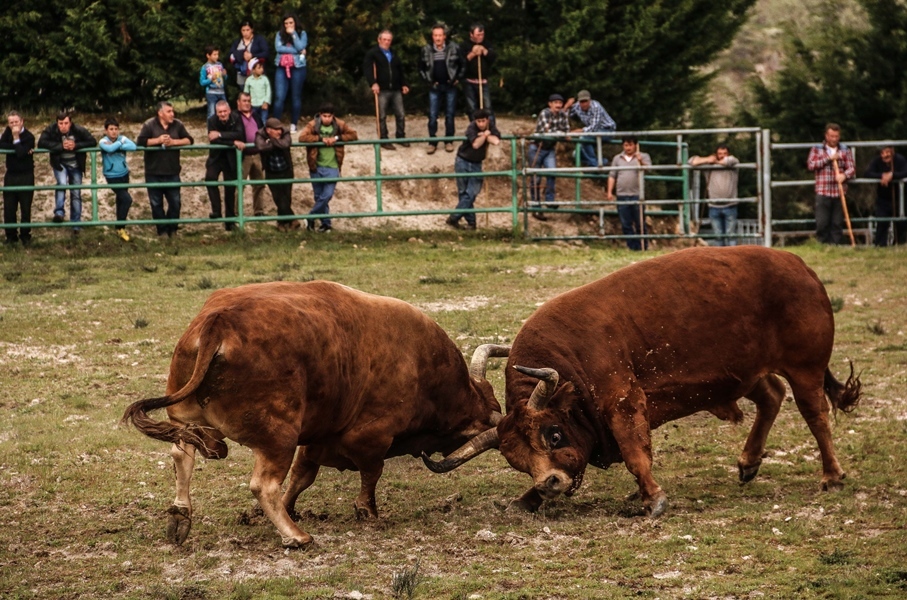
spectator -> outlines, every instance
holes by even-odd
[[[455,173],[482,173],[482,162],[486,157],[488,144],[496,145],[500,144],[500,133],[490,121],[490,114],[488,110],[480,109],[473,114],[473,120],[468,126],[465,133],[466,139],[458,149],[455,161]],[[457,179],[458,200],[457,209],[473,209],[476,197],[483,187],[483,177],[465,177]],[[465,219],[466,229],[476,230],[476,218],[475,213],[453,213],[445,222],[453,228],[459,229],[459,221],[461,217]]]
[[[574,98],[568,99],[565,108],[570,116],[578,119],[583,123],[583,128],[573,129],[574,133],[608,132],[616,130],[616,123],[599,102],[591,99],[591,93],[587,90],[581,90],[577,95],[575,104]],[[577,145],[583,166],[598,166],[597,149],[597,143],[595,137],[579,137]],[[607,159],[602,157],[602,166],[609,164]]]
[[[145,182],[151,184],[164,183],[179,184],[181,167],[179,147],[193,144],[194,140],[180,120],[176,119],[172,104],[166,101],[158,103],[156,116],[149,119],[143,124],[137,139],[137,146],[152,149],[158,147],[163,149],[144,152]],[[181,202],[180,185],[169,186],[149,187],[148,194],[153,220],[176,220],[180,219]],[[156,227],[159,236],[167,235],[172,238],[177,232],[178,224],[158,223]],[[168,204],[165,212],[163,204],[165,196]]]
[[[452,137],[455,133],[455,121],[457,86],[465,71],[465,65],[458,44],[447,40],[446,25],[437,24],[431,30],[432,42],[422,48],[419,68],[421,76],[430,84],[429,97],[430,103],[428,128],[429,138],[437,137],[438,119],[442,97],[445,103],[445,137]],[[428,154],[433,154],[437,148],[437,142],[429,143]],[[449,140],[445,145],[446,152],[453,152],[455,146]]]
[[[219,61],[219,50],[215,47],[211,45],[205,47],[207,62],[202,65],[199,74],[199,83],[205,88],[205,92],[207,103],[207,118],[214,116],[216,103],[222,100],[226,100],[226,93],[225,89],[227,74],[225,69]]]
[[[876,217],[887,219],[897,216],[901,196],[898,181],[907,178],[907,158],[900,154],[895,152],[893,146],[888,145],[881,148],[878,156],[871,161],[865,173],[866,178],[880,179],[876,193]],[[875,234],[874,245],[878,247],[884,247],[888,245],[888,236],[890,221],[878,221]],[[895,222],[894,235],[894,241],[897,246],[907,243],[907,222],[903,218]]]
[[[97,142],[86,128],[73,123],[69,114],[62,112],[57,115],[55,123],[48,125],[39,137],[38,146],[50,151],[50,163],[58,186],[74,185],[81,186],[86,163],[86,153],[76,153],[82,149],[96,146]],[[70,189],[70,221],[76,223],[80,221],[82,212],[81,191],[77,186]],[[53,222],[60,223],[65,219],[65,190],[59,188],[55,193],[55,204]],[[79,229],[73,228],[72,235],[78,235]]]
[[[255,58],[264,63],[269,56],[269,46],[263,35],[255,34],[251,21],[246,20],[241,23],[240,30],[240,38],[233,43],[230,49],[229,60],[236,72],[236,81],[240,91],[244,89],[245,80],[251,74],[250,61]]]
[[[325,103],[319,108],[318,115],[304,127],[299,137],[300,142],[311,143],[320,142],[324,146],[311,146],[307,148],[307,161],[310,172],[314,194],[314,205],[309,214],[329,215],[329,203],[334,193],[336,182],[321,182],[316,180],[326,178],[333,179],[339,177],[344,155],[343,143],[358,140],[358,134],[334,115],[335,111],[331,104]],[[332,228],[331,219],[324,217],[317,231],[321,233],[330,232]],[[306,223],[309,230],[315,230],[313,218]]]
[[[254,58],[248,64],[251,75],[246,79],[243,91],[250,96],[252,110],[256,114],[256,118],[263,123],[268,119],[268,112],[271,101],[272,95],[270,82],[264,72],[264,63],[256,58]]]
[[[0,149],[14,151],[5,155],[6,170],[3,184],[4,224],[17,224],[17,210],[21,216],[20,222],[21,226],[18,231],[15,227],[5,228],[6,243],[11,245],[21,241],[24,247],[31,244],[31,228],[24,226],[31,222],[31,208],[34,194],[34,190],[11,191],[6,188],[17,186],[34,186],[34,163],[33,154],[35,146],[35,136],[26,129],[23,118],[15,111],[10,111],[7,116],[7,126],[0,136]]]
[[[293,163],[290,151],[292,140],[289,132],[284,127],[280,120],[272,117],[266,122],[265,127],[256,134],[255,145],[261,153],[261,158],[267,180],[292,179],[294,175]],[[292,183],[269,183],[268,185],[277,208],[278,216],[292,215]],[[299,222],[295,220],[290,221],[280,220],[277,226],[278,230],[283,231],[300,228]]]
[[[808,169],[815,173],[815,209],[817,237],[821,243],[838,244],[842,241],[843,210],[841,190],[846,194],[846,181],[855,177],[855,165],[853,155],[850,149],[840,144],[841,131],[839,125],[830,122],[825,128],[824,143],[811,148],[807,163]]]
[[[260,153],[255,144],[256,133],[263,128],[264,123],[255,113],[252,108],[251,96],[245,92],[241,92],[237,100],[237,111],[243,126],[245,146],[242,155],[242,176],[244,181],[259,181],[264,179],[264,173]],[[264,185],[252,183],[253,211],[254,216],[264,216]]]
[[[409,93],[402,63],[398,55],[392,52],[391,47],[394,35],[388,30],[382,30],[378,36],[377,45],[367,52],[363,64],[363,73],[373,92],[378,96],[380,139],[389,140],[387,124],[387,109],[389,104],[395,114],[395,136],[398,140],[405,138],[405,114],[402,96]],[[382,148],[389,150],[396,149],[390,142],[382,144]],[[404,147],[410,147],[410,142],[397,142]]]
[[[227,218],[236,217],[235,186],[230,184],[238,177],[236,150],[244,150],[245,132],[241,117],[232,111],[227,100],[217,102],[215,115],[207,120],[208,144],[228,146],[226,149],[210,149],[206,165],[205,182],[216,182],[222,174],[225,183],[224,190],[225,213]],[[208,218],[217,219],[223,218],[219,186],[207,186],[207,191],[212,211]],[[227,221],[223,224],[228,232],[234,230],[235,223]]]
[[[706,170],[705,175],[709,200],[709,217],[713,230],[718,235],[717,246],[736,246],[736,225],[739,203],[728,201],[738,197],[738,172],[737,167],[739,160],[730,154],[727,145],[719,144],[714,154],[704,157],[694,156],[688,161],[692,166],[711,165],[723,167],[719,170]]]
[[[638,141],[635,137],[625,137],[622,141],[623,152],[614,157],[612,166],[619,170],[610,172],[607,185],[607,197],[610,202],[615,199],[614,193],[615,189],[617,193],[618,213],[621,224],[623,236],[636,235],[641,237],[626,240],[629,250],[637,251],[649,247],[641,242],[646,232],[644,206],[640,200],[641,182],[644,172],[638,167],[651,165],[651,159],[647,153],[640,153]]]
[[[278,119],[282,118],[288,91],[291,96],[291,111],[290,132],[295,134],[302,109],[303,88],[307,72],[306,51],[307,45],[307,35],[294,14],[286,14],[283,19],[281,30],[276,34],[275,43],[277,54],[275,61],[277,68],[275,79],[275,92],[273,116]]]
[[[475,23],[470,26],[469,35],[469,41],[463,44],[461,50],[466,60],[465,75],[466,84],[464,89],[469,115],[474,115],[476,110],[483,108],[489,112],[491,123],[494,124],[494,113],[492,107],[488,76],[496,57],[495,50],[485,41],[485,26],[480,23]],[[480,88],[482,99],[480,103]]]
[[[563,111],[564,99],[560,94],[549,95],[548,108],[542,110],[538,117],[535,133],[548,135],[557,134],[565,134],[569,132],[569,120],[567,114]],[[528,155],[530,168],[537,168],[552,169],[556,168],[556,151],[557,139],[534,140],[529,146]],[[531,194],[532,206],[541,207],[541,175],[533,175],[531,179]],[[546,180],[545,197],[545,202],[548,207],[556,207],[555,200],[555,187],[556,179],[550,175]],[[545,222],[547,218],[543,212],[534,212],[532,217]]]
[[[137,150],[135,142],[119,132],[119,122],[114,118],[108,118],[104,125],[106,135],[101,138],[99,145],[103,155],[103,174],[109,184],[128,184],[130,180],[130,173],[126,153]],[[133,199],[128,188],[116,188],[114,191],[115,195],[116,217],[117,221],[125,221],[128,216],[128,212],[133,202]],[[131,240],[125,229],[125,225],[117,225],[115,228],[120,238],[127,243]]]

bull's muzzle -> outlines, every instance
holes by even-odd
[[[536,480],[535,488],[544,499],[551,499],[561,494],[573,491],[574,487],[574,479],[566,473],[562,471],[549,471]]]

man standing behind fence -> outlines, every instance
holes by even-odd
[[[877,218],[891,218],[897,216],[901,197],[899,180],[907,178],[907,158],[895,152],[893,147],[889,145],[880,149],[880,154],[871,161],[865,173],[866,178],[880,179],[877,189],[875,214]],[[890,221],[878,221],[873,245],[880,247],[888,246],[888,236]],[[904,245],[907,241],[907,221],[902,219],[895,222],[894,233],[894,240],[896,245]]]
[[[549,96],[548,107],[542,110],[538,116],[535,134],[566,134],[569,130],[569,118],[563,109],[564,101],[563,96],[555,93]],[[531,142],[528,149],[528,155],[529,167],[535,169],[556,169],[556,153],[557,139],[543,140],[539,139]],[[533,207],[541,207],[541,183],[542,179],[540,175],[531,175],[531,201]],[[555,199],[556,178],[550,175],[546,180],[545,193],[544,193],[546,205],[550,208],[556,208]],[[542,221],[547,221],[545,214],[541,212],[534,212],[531,216]]]
[[[445,137],[452,137],[455,133],[455,121],[457,86],[465,71],[465,65],[459,46],[447,39],[447,27],[442,24],[436,24],[431,29],[432,42],[422,48],[419,66],[420,74],[430,84],[429,95],[430,102],[428,128],[429,138],[436,138],[441,101],[445,102]],[[437,141],[429,143],[427,154],[433,154],[437,148]],[[449,141],[445,143],[445,151],[454,152],[454,144]]]
[[[607,185],[607,199],[613,202],[615,187],[617,192],[618,212],[623,235],[627,236],[631,235],[644,236],[646,232],[644,207],[640,201],[641,183],[644,173],[639,166],[648,166],[652,164],[650,156],[646,153],[640,153],[638,141],[635,137],[626,137],[622,139],[623,152],[613,158],[612,167],[622,169],[610,172]],[[637,251],[648,247],[647,243],[643,247],[642,239],[639,237],[625,240],[630,250]]]
[[[181,121],[175,118],[174,110],[171,102],[163,101],[158,104],[157,115],[144,123],[136,140],[138,145],[152,150],[144,152],[145,183],[174,183],[178,185],[163,187],[148,187],[148,194],[153,220],[176,220],[180,219],[181,197],[179,184],[181,170],[179,150],[174,148],[193,144],[194,140]],[[178,224],[157,224],[157,232],[159,236],[167,235],[173,238],[178,228]],[[168,203],[166,213],[163,206],[165,196]]]
[[[73,185],[81,186],[86,164],[86,153],[76,153],[82,149],[96,146],[97,142],[87,129],[73,123],[69,114],[64,111],[57,115],[55,123],[50,124],[42,133],[38,142],[38,147],[49,150],[50,160],[57,186]],[[78,187],[72,187],[70,193],[70,221],[76,223],[80,221],[82,212],[81,191]],[[58,189],[55,193],[55,204],[53,222],[60,223],[65,220],[65,201],[66,193],[64,189]],[[79,229],[73,228],[72,235],[78,235]]]
[[[815,211],[817,239],[822,243],[838,245],[842,240],[842,230],[844,219],[841,192],[846,193],[846,181],[855,177],[855,165],[853,155],[850,149],[840,144],[841,130],[839,125],[830,123],[825,126],[824,143],[811,148],[807,163],[808,169],[815,173]]]
[[[483,108],[489,112],[491,122],[494,123],[494,115],[491,102],[489,81],[487,78],[496,57],[495,51],[487,42],[485,38],[485,26],[480,23],[475,23],[470,26],[469,41],[463,43],[461,48],[465,58],[466,64],[465,76],[466,82],[464,90],[467,103],[468,113],[472,118],[476,110]]]
[[[242,155],[242,176],[245,181],[260,181],[264,179],[264,174],[259,151],[255,144],[255,138],[258,131],[263,128],[264,123],[252,109],[251,94],[242,91],[237,98],[237,110],[241,122],[243,126],[245,146]],[[254,216],[264,216],[264,185],[252,183],[253,211]]]
[[[576,102],[573,98],[569,98],[564,107],[570,117],[574,117],[582,122],[583,127],[573,130],[573,133],[586,133],[616,131],[616,123],[598,101],[592,100],[589,90],[582,90],[577,93]],[[586,166],[598,166],[597,155],[597,143],[594,137],[579,138],[578,147],[581,157],[581,165]],[[607,160],[602,156],[602,164],[606,166]]]
[[[224,205],[226,218],[236,217],[236,186],[232,184],[238,177],[237,149],[241,151],[245,149],[245,131],[239,114],[232,111],[226,99],[216,102],[215,115],[207,120],[208,144],[226,146],[226,149],[210,149],[206,163],[205,182],[216,182],[222,174],[224,182]],[[219,186],[208,186],[207,190],[212,212],[208,218],[215,219],[222,218],[220,193]],[[227,231],[235,230],[235,222],[224,222],[224,226]]]
[[[489,144],[496,145],[500,144],[500,133],[490,118],[490,113],[484,109],[478,109],[473,116],[473,120],[466,129],[465,135],[466,139],[458,150],[455,161],[455,173],[482,173],[482,162],[486,157]],[[482,188],[483,177],[466,177],[456,179],[458,194],[458,200],[457,209],[473,209],[476,197]],[[454,213],[445,221],[449,226],[459,229],[459,221],[461,217],[465,219],[467,229],[476,230],[476,218],[475,213]]]
[[[363,63],[363,73],[374,94],[378,96],[380,138],[386,141],[389,137],[387,122],[387,110],[389,104],[395,115],[395,138],[400,139],[405,138],[405,114],[402,96],[409,93],[401,61],[398,55],[392,52],[391,47],[394,35],[388,30],[382,30],[377,39],[378,44],[367,52]],[[382,148],[389,150],[396,149],[391,142],[382,144]],[[411,145],[406,142],[400,142],[400,146],[407,147]]]
[[[712,169],[705,171],[709,201],[709,217],[714,233],[718,235],[717,246],[736,246],[736,226],[739,203],[728,201],[738,197],[738,171],[736,167],[739,163],[738,159],[730,154],[728,146],[724,144],[719,144],[714,154],[704,157],[694,156],[688,161],[692,166],[713,165],[723,169]]]
[[[35,146],[35,139],[32,133],[26,129],[23,118],[15,111],[9,111],[7,118],[7,127],[0,136],[0,149],[14,151],[5,155],[6,171],[4,178],[4,188],[16,186],[34,186],[34,163],[33,154]],[[20,241],[25,247],[31,243],[31,229],[25,225],[31,222],[31,208],[34,194],[34,190],[18,191],[3,190],[4,207],[4,223],[14,225],[17,221],[17,210],[21,211],[21,227],[18,232],[15,227],[5,229],[6,243],[11,245]]]

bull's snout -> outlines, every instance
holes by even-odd
[[[544,498],[549,499],[566,492],[572,487],[573,479],[565,473],[561,471],[554,471],[545,474],[536,480],[535,488]]]

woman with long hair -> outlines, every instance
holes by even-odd
[[[275,63],[277,70],[275,77],[275,96],[273,110],[273,116],[279,120],[282,116],[287,94],[291,93],[291,112],[290,131],[295,133],[302,108],[303,86],[307,71],[306,57],[307,35],[294,14],[288,13],[283,17],[282,26],[275,37],[275,46],[277,53]]]

